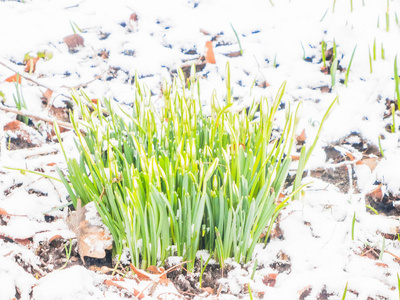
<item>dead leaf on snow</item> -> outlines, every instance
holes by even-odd
[[[211,41],[207,41],[205,47],[205,54],[206,62],[211,64],[215,64],[216,62],[213,50],[212,42]]]
[[[63,41],[68,46],[69,50],[70,51],[74,51],[77,47],[82,46],[84,46],[84,39],[78,34],[73,34],[64,38]]]
[[[104,258],[106,254],[105,250],[110,250],[112,247],[112,238],[109,231],[102,222],[100,216],[96,210],[94,203],[93,201],[82,207],[79,199],[78,202],[76,211],[71,213],[71,215],[67,218],[67,222],[70,229],[76,234],[78,243],[78,251],[82,261],[85,265],[84,257],[86,256],[94,258]]]
[[[17,73],[11,76],[6,79],[5,78],[5,82],[16,82],[20,84],[21,84],[22,77],[18,74]]]
[[[383,198],[383,195],[381,187],[382,187],[382,184],[379,185],[374,189],[370,192],[366,194],[366,197],[369,196],[375,200],[376,201],[381,202]]]
[[[271,274],[267,274],[269,275],[264,276],[263,280],[262,280],[265,285],[267,286],[274,287],[276,283],[276,279],[278,274],[272,273]]]
[[[355,164],[359,165],[363,164],[369,167],[372,173],[376,167],[378,163],[379,159],[378,157],[367,157],[369,158],[365,158]]]
[[[304,128],[300,135],[296,136],[296,139],[297,143],[303,144],[306,140],[306,135],[305,130]]]
[[[46,90],[46,91],[42,93],[42,95],[41,99],[45,104],[49,103],[51,98],[53,94],[53,91],[49,89]]]
[[[26,62],[26,66],[24,70],[24,71],[29,73],[30,74],[35,72],[36,66],[37,61],[41,58],[37,57],[30,57]]]
[[[7,213],[7,211],[2,208],[0,208],[0,215],[10,216],[8,215],[11,215]]]

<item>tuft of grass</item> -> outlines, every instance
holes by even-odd
[[[22,92],[22,88],[20,84],[18,84],[19,80],[19,74],[17,74],[16,82],[14,82],[15,87],[16,91],[16,96],[14,93],[13,96],[14,102],[18,110],[27,109],[27,106]],[[22,115],[17,115],[17,117],[16,119],[28,125],[29,121],[29,117]]]
[[[163,84],[164,107],[160,110],[155,109],[150,99],[150,93],[136,82],[136,95],[132,111],[127,112],[106,99],[95,104],[82,92],[73,94],[76,108],[70,117],[74,128],[76,146],[80,154],[80,159],[69,158],[62,144],[59,129],[55,124],[55,130],[68,166],[68,174],[65,178],[59,170],[60,176],[69,193],[75,207],[79,198],[83,206],[93,200],[104,223],[111,231],[114,241],[114,251],[119,255],[126,246],[130,251],[132,263],[142,268],[161,263],[171,254],[183,257],[189,271],[193,271],[196,252],[201,249],[207,250],[224,268],[224,259],[231,257],[237,262],[249,262],[264,229],[268,228],[265,242],[276,218],[282,210],[301,190],[300,180],[307,161],[318,139],[323,124],[337,98],[333,102],[324,117],[313,145],[307,150],[303,146],[300,164],[292,193],[282,201],[279,197],[287,177],[291,163],[290,154],[294,144],[299,116],[299,105],[294,114],[287,105],[286,118],[280,139],[272,139],[275,117],[285,90],[286,83],[282,84],[274,100],[270,103],[265,96],[240,113],[233,109],[233,98],[231,93],[229,63],[227,65],[225,105],[221,104],[213,93],[210,116],[203,113],[199,95],[194,92],[199,86],[195,78],[191,79],[189,91],[185,90],[184,79],[174,81],[172,85]]]
[[[354,231],[356,218],[356,214],[354,211],[352,222],[352,228],[351,232],[352,240],[354,240]]]
[[[350,59],[348,67],[346,71],[345,79],[344,83],[347,88],[348,83],[348,79],[352,63],[355,53],[357,46],[358,45],[356,45],[353,50],[352,55]]]

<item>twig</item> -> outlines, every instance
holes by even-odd
[[[14,72],[14,73],[18,73],[20,77],[21,77],[39,86],[41,86],[47,89],[53,90],[53,88],[51,88],[41,83],[36,81],[31,78],[16,71],[12,68],[3,62],[0,61],[0,65],[1,65]]]
[[[43,116],[39,116],[35,114],[30,113],[25,110],[19,110],[12,108],[10,108],[0,104],[0,110],[2,110],[16,114],[17,114],[29,117],[29,118],[43,121],[49,123],[54,124],[52,123],[57,122],[59,126],[64,128],[73,129],[73,128],[72,124],[65,122],[57,120],[53,118]]]
[[[396,258],[399,262],[400,261],[400,257],[386,250],[384,250],[384,252],[389,254]]]

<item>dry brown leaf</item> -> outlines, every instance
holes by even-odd
[[[261,82],[263,83],[257,84],[258,87],[262,88],[266,88],[270,86],[270,84],[266,81]]]
[[[383,268],[388,268],[389,267],[386,263],[376,262],[375,265],[376,265]]]
[[[4,80],[7,82],[19,82],[17,83],[21,84],[22,77],[18,74],[17,73],[11,76]]]
[[[2,208],[0,208],[0,215],[10,216],[8,215],[11,215],[7,213],[6,210],[5,210]]]
[[[203,288],[203,287],[201,288],[202,292],[206,292],[210,295],[213,295],[214,293],[214,289],[210,287],[205,287]]]
[[[137,275],[139,280],[143,280],[147,281],[152,280],[155,278],[153,274],[150,274],[144,271],[137,268],[131,263],[130,262],[130,266],[133,272]]]
[[[263,280],[262,280],[265,285],[267,286],[274,287],[276,283],[276,279],[278,274],[274,273],[270,273],[272,274],[269,274],[265,276],[264,276]]]
[[[236,57],[241,56],[241,52],[239,51],[234,51],[236,52],[232,52],[226,55],[229,57],[232,58]]]
[[[205,35],[209,35],[211,34],[207,31],[203,29],[200,29],[200,32]]]
[[[69,50],[70,51],[74,51],[77,47],[82,46],[84,46],[84,39],[78,34],[73,34],[64,38],[63,41],[68,46]]]
[[[211,64],[215,64],[216,62],[213,50],[212,42],[211,41],[207,41],[205,47],[205,54],[206,62]]]
[[[377,201],[381,202],[383,198],[383,195],[381,187],[382,187],[382,184],[380,184],[380,185],[367,194],[366,193],[366,197],[368,196],[372,197],[375,201]]]
[[[359,162],[356,163],[359,164],[364,164],[368,166],[370,168],[371,172],[375,169],[378,163],[379,159],[378,157],[368,157],[363,159]]]
[[[24,70],[25,72],[29,72],[30,74],[35,72],[36,66],[37,61],[41,58],[37,57],[31,57],[33,58],[29,58],[26,62],[26,66]]]
[[[96,258],[104,258],[106,254],[105,250],[110,250],[112,247],[112,238],[109,231],[102,222],[93,202],[81,207],[81,203],[79,199],[78,200],[76,211],[71,214],[67,219],[68,227],[77,235],[78,251],[82,261],[85,265],[84,257],[86,256]],[[88,220],[87,218],[89,214],[90,218]]]
[[[299,134],[296,138],[297,143],[304,143],[306,140],[306,133],[304,128],[300,135]]]
[[[43,100],[46,104],[49,103],[50,100],[52,96],[53,92],[52,90],[48,89],[46,91],[42,93],[42,98],[41,96],[42,102]]]
[[[293,161],[298,161],[300,157],[299,155],[291,155],[292,162]]]
[[[168,285],[169,281],[169,280],[167,277],[167,275],[164,268],[163,267],[149,266],[147,270],[152,274],[157,275],[159,275],[159,282],[164,285]]]
[[[57,234],[58,235],[55,235],[49,239],[49,243],[50,243],[54,240],[62,238],[62,236]]]

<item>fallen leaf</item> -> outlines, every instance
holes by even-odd
[[[291,155],[292,162],[293,161],[298,161],[300,157],[299,155]]]
[[[207,31],[203,29],[200,29],[200,32],[205,35],[209,35],[211,34]]]
[[[36,66],[37,61],[41,58],[37,57],[31,57],[33,58],[29,58],[26,62],[26,66],[24,70],[24,71],[29,73],[30,74],[35,72]]]
[[[299,297],[299,299],[303,300],[307,298],[310,294],[312,290],[312,289],[311,285],[309,285],[298,291]]]
[[[382,184],[379,184],[377,187],[370,192],[366,194],[366,198],[368,196],[372,197],[375,201],[377,201],[381,202],[383,198],[383,195],[381,187],[382,187]]]
[[[112,280],[111,279],[107,279],[103,282],[106,286],[111,287],[115,287],[121,290],[129,291],[128,289],[116,283]],[[144,298],[144,297],[143,293],[133,288],[133,293],[136,298],[140,299]]]
[[[49,243],[50,243],[54,240],[62,238],[62,236],[60,235],[55,235],[49,239]]]
[[[278,274],[272,273],[270,274],[269,274],[265,276],[264,276],[263,280],[262,280],[265,285],[267,286],[274,287],[276,283],[276,278]]]
[[[53,94],[53,91],[49,89],[48,89],[43,93],[42,94],[41,100],[47,104],[47,102],[48,104]]]
[[[359,164],[364,164],[370,168],[371,172],[375,169],[378,163],[379,159],[378,157],[367,157],[369,158],[365,158],[355,164],[361,165]]]
[[[270,86],[270,85],[267,81],[263,81],[261,84],[257,84],[258,87],[262,88],[266,88]]]
[[[131,263],[130,262],[130,266],[133,272],[137,275],[139,280],[146,280],[144,281],[154,280],[155,278],[155,276],[137,268]]]
[[[74,51],[77,47],[82,46],[84,46],[84,39],[78,34],[73,34],[64,38],[63,41],[68,46],[69,50],[70,51]]]
[[[22,77],[18,74],[17,73],[11,76],[4,80],[7,82],[16,82],[20,84],[21,84]]]
[[[78,251],[82,261],[85,265],[84,256],[95,258],[104,258],[106,254],[105,250],[109,250],[112,249],[112,238],[108,228],[105,227],[101,220],[101,218],[96,209],[94,202],[91,202],[82,207],[80,199],[78,201],[76,211],[71,214],[67,219],[68,227],[77,235]]]
[[[299,143],[303,144],[306,140],[306,135],[305,130],[304,128],[300,135],[299,134],[296,138],[297,143]]]
[[[168,285],[169,281],[169,280],[167,277],[167,275],[164,268],[163,267],[149,266],[147,270],[152,274],[157,275],[159,275],[159,282],[164,285]]]
[[[216,62],[213,50],[212,42],[211,41],[207,41],[206,43],[205,50],[205,54],[206,62],[211,64],[215,64]]]
[[[350,161],[354,161],[355,159],[355,157],[349,152],[345,152],[345,154],[349,159]]]
[[[227,56],[231,58],[232,58],[236,57],[241,56],[241,52],[239,51],[234,51],[236,52],[232,52],[226,55]]]
[[[0,208],[0,215],[10,216],[8,215],[11,215],[7,213],[6,210],[5,210],[2,208]]]
[[[388,268],[388,265],[386,263],[376,262],[375,265],[376,265],[383,268]]]

